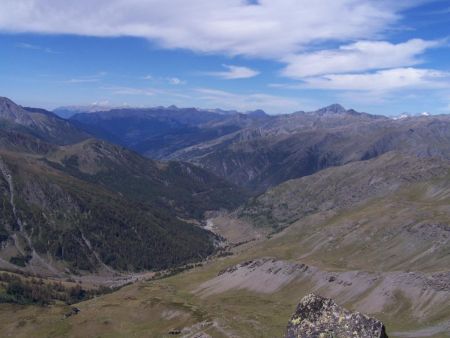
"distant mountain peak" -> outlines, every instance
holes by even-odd
[[[120,105],[110,105],[105,102],[96,102],[89,105],[74,105],[64,106],[58,107],[53,110],[53,113],[63,118],[69,118],[78,113],[92,113],[105,111],[109,111],[113,109],[117,109],[130,108],[130,106],[126,104]]]
[[[348,112],[347,111],[342,105],[338,104],[335,103],[320,109],[316,111],[316,112],[320,114],[329,113],[333,113],[337,114],[342,113]]]
[[[26,108],[17,104],[8,98],[4,97],[0,97],[0,120],[7,121],[9,129],[20,128],[22,132],[24,132],[24,128],[35,137],[47,142],[61,144],[66,144],[79,141],[88,137],[87,133],[73,125],[70,122],[60,118],[51,112],[37,108]]]
[[[247,115],[254,117],[266,117],[267,115],[267,114],[264,110],[258,109],[256,110],[247,112]]]
[[[6,97],[4,97],[0,96],[0,105],[9,104],[11,104],[16,105],[12,100]]]
[[[0,118],[12,122],[27,125],[31,124],[32,120],[27,112],[20,106],[8,98],[4,97],[0,97]]]
[[[0,114],[1,114],[7,111],[11,111],[20,109],[20,106],[19,106],[10,99],[6,97],[0,97]]]

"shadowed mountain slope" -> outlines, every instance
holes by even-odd
[[[166,108],[162,107],[141,109],[132,108],[122,109],[115,109],[103,112],[79,113],[72,116],[70,120],[98,137],[104,138],[132,149],[154,159],[163,159],[177,150],[231,133],[240,129],[246,125],[250,125],[257,121],[266,119],[268,116],[260,112],[245,114],[216,110],[204,110],[193,108],[178,108],[173,106]]]
[[[380,116],[348,110],[339,105],[335,104],[312,112],[303,112],[274,116],[257,113],[241,114],[232,112],[227,113],[194,109],[163,108],[145,109],[126,109],[74,115],[73,120],[83,124],[87,128],[96,128],[103,131],[93,133],[106,138],[111,135],[111,140],[132,148],[146,156],[168,160],[180,160],[193,163],[210,171],[236,184],[247,188],[255,194],[263,193],[266,189],[290,179],[307,176],[326,168],[376,157],[390,151],[396,151],[421,157],[429,157],[450,158],[450,118],[446,116],[421,116],[395,120]]]
[[[205,211],[236,208],[247,196],[245,192],[208,172],[191,164],[176,162],[161,163],[142,157],[134,152],[107,142],[89,138],[70,122],[61,119],[50,113],[35,109],[25,110],[8,100],[3,99],[2,116],[5,124],[0,127],[0,195],[3,201],[1,207],[0,240],[2,244],[0,264],[7,267],[22,266],[29,270],[57,274],[67,268],[72,271],[85,270],[123,270],[162,269],[201,259],[214,252],[215,236],[200,227]],[[78,138],[85,138],[81,142],[66,144]],[[53,128],[62,128],[62,134]]]
[[[261,193],[270,187],[290,179],[309,175],[328,167],[373,158],[393,150],[423,157],[431,157],[450,158],[450,118],[446,116],[426,117],[418,117],[402,120],[392,120],[384,118],[362,116],[349,113],[339,113],[326,118],[315,113],[308,113],[280,118],[287,120],[257,129],[247,129],[208,143],[188,148],[174,154],[170,158],[186,160],[213,171],[219,175],[237,184],[245,186],[257,193]]]
[[[0,97],[0,125],[2,129],[23,131],[43,141],[63,145],[78,142],[91,136],[90,135],[69,122],[46,110],[33,108],[23,108],[7,98]]]
[[[447,336],[450,313],[450,254],[450,167],[448,159],[448,122],[445,116],[393,120],[345,110],[337,105],[317,112],[301,113],[271,118],[257,127],[251,126],[176,153],[195,152],[192,162],[206,166],[208,159],[235,166],[228,173],[259,169],[250,181],[243,176],[242,185],[272,187],[233,212],[208,213],[207,228],[224,236],[230,233],[238,240],[231,242],[225,254],[179,274],[129,285],[113,293],[77,304],[78,314],[62,319],[68,308],[60,303],[45,309],[34,307],[19,308],[3,304],[0,319],[6,333],[21,336],[47,336],[54,334],[79,336],[112,334],[117,336],[144,335],[164,336],[178,332],[192,336],[280,337],[286,332],[286,322],[296,308],[298,300],[311,293],[332,299],[351,311],[367,313],[387,325],[390,337]],[[64,146],[31,145],[30,138],[11,138],[6,133],[0,141],[15,152],[3,151],[2,157],[7,169],[1,176],[4,212],[3,243],[7,243],[0,263],[19,264],[29,258],[17,253],[30,240],[37,255],[32,252],[29,263],[41,259],[59,268],[81,269],[78,264],[92,261],[88,269],[135,269],[171,266],[204,257],[213,249],[214,235],[194,226],[197,209],[208,210],[207,206],[186,208],[184,196],[214,205],[226,196],[226,183],[190,164],[151,161],[119,146],[92,139]],[[253,161],[252,154],[264,154],[269,151],[268,166]],[[211,184],[220,192],[218,197],[207,191]],[[239,166],[233,159],[239,150],[243,154]],[[326,311],[325,322],[335,314]],[[214,153],[222,148],[221,158]],[[79,263],[73,257],[85,257]],[[296,316],[293,324],[301,324]]]

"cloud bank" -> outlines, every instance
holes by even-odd
[[[254,70],[250,68],[246,67],[230,65],[225,65],[224,63],[223,67],[227,69],[226,71],[214,72],[210,72],[206,74],[217,77],[228,80],[236,79],[240,79],[251,78],[257,76],[259,73],[259,71]]]
[[[427,41],[420,39],[413,39],[402,43],[394,44],[384,41],[360,41],[350,44],[341,46],[337,49],[333,50],[326,50],[310,53],[305,53],[289,56],[283,59],[288,65],[283,71],[284,75],[294,78],[302,78],[310,76],[372,70],[411,66],[419,64],[422,62],[419,56],[424,53],[427,49],[440,46],[445,42],[441,41]]]
[[[0,32],[26,32],[50,34],[71,34],[102,37],[112,37],[127,36],[148,39],[163,48],[174,49],[180,48],[202,53],[211,53],[274,60],[282,65],[281,76],[302,81],[301,87],[332,90],[358,90],[363,91],[396,90],[413,87],[440,88],[443,80],[448,74],[431,69],[414,68],[423,63],[423,54],[429,49],[441,46],[443,41],[430,41],[414,39],[398,43],[386,41],[387,32],[401,21],[403,11],[428,0],[393,1],[387,0],[263,0],[256,1],[242,0],[128,0],[1,0],[0,5]],[[234,65],[224,65],[226,70],[208,74],[224,79],[241,79],[257,76],[259,72],[250,68]],[[184,83],[176,77],[170,82],[175,85]],[[333,49],[322,47],[331,43],[339,47]]]
[[[184,48],[200,52],[208,52],[261,57],[278,58],[301,51],[310,44],[322,41],[342,41],[375,38],[399,19],[399,13],[406,5],[384,0],[323,0],[319,1],[305,0],[261,0],[256,3],[242,0],[131,0],[1,0],[0,5],[0,30],[12,32],[61,33],[104,37],[121,36],[140,37],[156,41],[162,46],[168,48]],[[407,6],[411,6],[418,1],[408,1]]]

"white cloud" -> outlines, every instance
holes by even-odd
[[[396,69],[382,70],[373,73],[351,74],[335,74],[306,78],[299,87],[304,88],[335,90],[367,91],[376,92],[384,92],[403,89],[414,88],[428,89],[445,88],[449,87],[450,73],[431,69],[405,68],[394,68]]]
[[[115,95],[133,95],[148,96],[152,96],[156,94],[156,92],[152,89],[141,88],[125,87],[105,87],[101,89],[105,89],[110,91]]]
[[[82,83],[87,83],[98,82],[101,80],[98,78],[74,78],[70,79],[63,82],[73,84]]]
[[[254,77],[258,75],[259,75],[259,71],[254,70],[250,68],[241,66],[229,65],[223,64],[225,65],[221,65],[227,69],[227,71],[215,72],[211,72],[207,73],[208,75],[215,76],[220,78],[229,80],[232,79],[241,79]]]
[[[181,79],[178,77],[156,77],[150,74],[143,76],[139,79],[146,80],[148,80],[155,84],[165,84],[167,83],[173,85],[183,85],[187,83],[186,81]]]
[[[168,80],[169,84],[176,85],[182,85],[186,83],[187,82],[176,77],[170,77],[172,78],[167,78],[167,82]]]
[[[225,91],[207,88],[199,88],[195,90],[199,94],[198,99],[203,106],[207,106],[211,108],[215,108],[220,107],[224,109],[235,109],[241,111],[246,111],[259,109],[263,109],[270,113],[286,113],[300,110],[301,109],[307,109],[318,105],[307,100],[295,99],[287,97],[259,93],[241,94],[237,94]]]
[[[50,48],[32,44],[26,43],[17,43],[16,45],[15,43],[15,47],[23,49],[27,49],[31,50],[42,51],[47,53],[51,53],[55,54],[58,52],[56,52]]]
[[[99,82],[108,74],[105,72],[98,72],[98,73],[91,75],[87,75],[76,77],[64,81],[62,82],[70,84],[87,83]]]
[[[42,47],[35,45],[27,43],[18,43],[14,45],[18,48],[27,49],[39,50],[43,48]]]
[[[399,20],[399,10],[417,5],[417,0],[405,2],[398,1],[348,0],[261,0],[254,4],[241,0],[100,0],[57,1],[51,0],[1,0],[0,5],[0,30],[12,32],[62,33],[105,37],[116,36],[129,36],[146,38],[157,42],[162,46],[168,48],[184,48],[200,52],[208,52],[261,57],[280,58],[302,50],[311,43],[330,41],[345,41],[376,38],[393,24]]]
[[[429,69],[406,68],[421,64],[421,55],[429,48],[437,46],[440,42],[415,39],[396,44],[382,41],[385,33],[401,20],[402,11],[427,0],[396,1],[378,0],[260,0],[256,3],[243,0],[80,0],[75,1],[37,0],[0,0],[0,31],[54,34],[71,34],[104,37],[132,36],[151,40],[163,48],[181,48],[203,53],[214,53],[271,59],[286,64],[283,74],[288,77],[305,80],[300,88],[310,88],[359,91],[384,91],[405,88],[441,88],[445,73]],[[250,99],[280,107],[292,105],[291,99],[253,94],[249,96],[230,96],[243,106],[250,105]],[[214,75],[227,79],[245,78],[257,75],[257,71],[249,68],[229,65],[226,71],[218,72]],[[337,49],[308,52],[312,47],[317,48],[331,42],[342,46]],[[162,80],[176,85],[184,83],[179,77]],[[90,78],[70,79],[70,83],[98,81]],[[216,100],[224,95],[215,95]]]
[[[107,107],[111,105],[110,101],[108,100],[102,100],[98,101],[95,101],[91,103],[91,105],[96,106],[103,107]]]
[[[432,15],[442,15],[449,14],[450,12],[450,7],[446,7],[448,8],[439,9],[434,11],[431,11],[425,14]]]
[[[293,55],[287,57],[282,60],[289,64],[282,72],[283,75],[292,78],[301,78],[325,74],[334,74],[350,72],[411,66],[421,63],[423,61],[417,57],[427,49],[441,45],[444,41],[427,41],[419,39],[413,39],[403,43],[395,44],[384,41],[360,41],[348,45],[344,45],[334,50],[324,50],[316,52]]]
[[[164,89],[153,87],[148,88],[121,86],[106,86],[100,88],[109,92],[113,95],[136,96],[140,96],[144,97],[149,96],[155,96],[169,98],[173,99],[180,98],[186,100],[192,98],[183,91],[172,90],[168,89]]]
[[[136,102],[141,102],[144,106],[148,106],[164,104],[169,105],[176,104],[179,106],[191,105],[204,108],[218,108],[243,111],[262,109],[269,113],[286,113],[303,109],[311,109],[320,105],[316,102],[306,99],[293,98],[260,93],[240,94],[210,88],[178,89],[164,89],[151,87],[146,88],[119,86],[106,86],[100,88],[116,99],[117,95],[125,96],[136,105]]]

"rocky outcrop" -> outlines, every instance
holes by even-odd
[[[299,304],[288,325],[286,338],[326,338],[330,337],[341,338],[388,338],[383,323],[373,318],[367,316],[358,312],[352,312],[338,305],[331,299],[325,298],[312,294],[304,297]]]
[[[262,257],[260,258],[247,261],[228,267],[219,272],[217,276],[201,284],[196,290],[199,295],[204,297],[225,292],[234,289],[245,289],[249,291],[261,293],[273,293],[281,289],[296,279],[308,277],[318,270],[310,267],[304,264],[300,264],[268,257]]]

